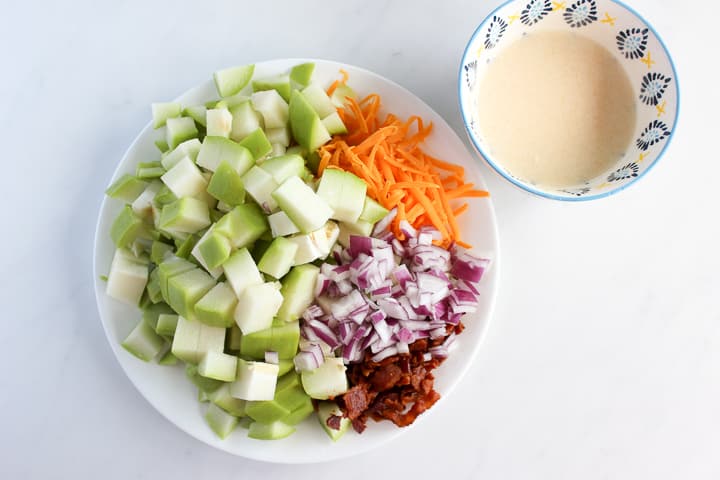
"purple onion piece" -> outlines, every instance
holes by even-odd
[[[312,320],[306,323],[313,331],[317,337],[328,345],[332,349],[336,348],[340,343],[337,337],[331,328],[326,324],[318,320]]]
[[[377,222],[373,230],[372,235],[374,237],[378,237],[379,234],[386,232],[391,222],[393,221],[397,214],[397,208],[392,208],[384,218]]]
[[[442,327],[435,328],[431,330],[430,330],[429,334],[431,339],[435,339],[445,337],[446,333],[446,330],[444,326]]]
[[[490,261],[486,259],[475,257],[466,252],[461,252],[455,258],[450,272],[459,279],[474,283],[478,283],[481,279],[485,271],[489,267]]]
[[[364,338],[360,347],[361,351],[364,351],[374,344],[380,340],[380,337],[377,331],[372,331],[372,333],[364,337]]]
[[[404,219],[399,222],[398,226],[400,230],[406,237],[406,239],[412,239],[417,237],[417,230],[406,220]]]
[[[294,360],[295,370],[299,372],[315,370],[317,368],[322,364],[316,360],[314,353],[301,351],[295,355]]]
[[[447,348],[442,345],[432,347],[428,350],[434,358],[447,358],[448,354]]]
[[[374,362],[379,362],[386,358],[397,354],[398,350],[396,346],[390,346],[375,354],[371,359]]]
[[[264,355],[265,364],[266,363],[275,364],[275,365],[279,364],[279,355],[277,351],[266,351]]]

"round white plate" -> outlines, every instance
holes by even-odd
[[[245,430],[239,427],[225,440],[219,440],[204,421],[204,405],[198,402],[196,388],[186,379],[182,365],[171,367],[139,361],[119,345],[141,317],[140,310],[111,299],[105,293],[105,284],[99,277],[107,274],[114,250],[109,234],[110,225],[122,206],[120,201],[105,198],[101,205],[94,243],[94,279],[98,309],[109,343],[126,374],[145,398],[166,418],[188,434],[214,447],[242,457],[277,463],[306,463],[326,461],[358,454],[376,447],[408,431],[413,427],[397,428],[390,422],[368,422],[368,427],[361,436],[350,430],[337,444],[332,442],[313,416],[298,426],[296,433],[285,439],[277,441],[261,441],[248,438]],[[374,73],[349,65],[329,61],[300,59],[279,59],[256,64],[255,78],[286,72],[292,65],[313,60],[316,65],[314,80],[325,86],[338,76],[339,69],[344,69],[350,74],[349,84],[362,96],[372,93],[380,94],[384,103],[383,113],[392,112],[402,117],[418,115],[435,125],[425,147],[429,153],[461,165],[466,168],[466,178],[480,188],[487,188],[480,175],[477,159],[471,156],[460,139],[447,123],[424,102],[400,86]],[[455,344],[450,356],[436,372],[436,389],[445,399],[466,372],[479,348],[491,314],[497,289],[499,258],[497,227],[493,207],[489,197],[471,200],[469,211],[460,217],[463,239],[474,246],[473,252],[493,259],[493,266],[485,275],[481,283],[480,307],[476,313],[465,318],[466,329]],[[114,174],[111,182],[124,173],[133,173],[137,162],[159,160],[159,154],[153,142],[159,136],[148,123],[125,154]],[[198,104],[217,98],[213,82],[209,81],[184,93],[177,100],[185,105]],[[416,420],[416,424],[445,404],[442,400]]]

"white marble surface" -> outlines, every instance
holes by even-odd
[[[455,92],[456,73],[463,47],[478,22],[498,3],[494,1],[462,1],[330,2],[185,2],[175,1],[4,2],[0,19],[0,92],[4,174],[0,178],[0,197],[6,208],[0,263],[3,276],[0,303],[6,308],[0,332],[0,477],[5,479],[104,478],[296,478],[300,479],[431,478],[453,472],[452,478],[523,479],[708,479],[720,477],[720,322],[720,264],[716,190],[720,167],[716,152],[718,98],[716,18],[710,1],[633,0],[633,4],[661,33],[677,63],[683,99],[679,129],[665,158],[644,180],[618,196],[587,204],[557,203],[524,196],[486,171],[498,214],[503,258],[502,282],[496,312],[485,345],[465,379],[444,405],[409,435],[374,452],[339,462],[306,466],[279,466],[244,460],[214,450],[180,432],[149,406],[122,373],[105,339],[95,308],[91,279],[92,233],[103,189],[122,153],[148,118],[150,101],[168,99],[203,80],[217,67],[283,57],[317,57],[357,64],[397,81],[424,99],[462,133]]]

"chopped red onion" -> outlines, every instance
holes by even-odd
[[[346,264],[352,262],[352,258],[347,250],[348,249],[342,249],[340,252],[340,260],[338,263],[342,264]]]
[[[396,238],[393,238],[391,242],[393,250],[395,254],[401,257],[405,255],[405,248],[400,240]]]
[[[376,237],[380,234],[386,231],[391,222],[393,221],[397,214],[397,208],[393,208],[384,218],[377,222],[372,232],[372,236]]]
[[[337,284],[333,282],[331,282],[328,286],[325,292],[325,296],[332,298],[336,298],[341,296],[341,294]]]
[[[338,264],[342,264],[343,262],[343,258],[342,254],[343,250],[342,246],[338,243],[336,243],[332,248],[331,252],[336,263]]]
[[[421,304],[417,307],[414,310],[417,315],[422,316],[431,316],[432,314],[432,310],[422,303],[422,298],[424,294],[421,294]]]
[[[358,258],[360,254],[369,255],[371,251],[372,247],[372,238],[370,237],[354,235],[350,235],[349,240],[348,252],[352,258]]]
[[[398,299],[400,304],[405,311],[409,320],[420,320],[421,316],[416,313],[408,297],[402,297]]]
[[[357,341],[362,339],[369,334],[372,330],[371,326],[361,325],[355,330],[355,333],[353,334],[352,341]]]
[[[397,299],[391,298],[384,298],[377,301],[378,306],[390,317],[395,318],[401,320],[408,320],[409,318],[407,311],[402,306]]]
[[[390,341],[393,332],[384,319],[382,319],[377,322],[373,322],[373,326],[376,332],[384,343]]]
[[[489,267],[490,260],[476,257],[464,251],[458,253],[455,257],[451,271],[453,275],[462,280],[476,283],[480,281],[485,270]]]
[[[440,345],[438,346],[432,347],[429,349],[429,353],[435,358],[447,358],[448,354],[447,348],[444,346]]]
[[[320,319],[325,322],[328,326],[334,330],[336,329],[339,322],[340,321],[333,316],[331,314],[330,316],[326,315]]]
[[[460,322],[462,315],[461,313],[450,313],[446,318],[446,323],[450,325],[458,325]]]
[[[378,261],[379,264],[385,268],[382,269],[383,277],[386,277],[393,269],[395,265],[395,258],[394,253],[391,247],[386,244],[388,246],[379,247],[375,247],[371,249],[371,256]]]
[[[319,273],[317,278],[314,292],[314,296],[317,297],[325,293],[328,289],[331,284],[331,280],[322,273]]]
[[[441,338],[445,336],[446,334],[446,330],[444,326],[443,327],[439,327],[435,328],[429,332],[430,334],[430,338],[433,339]]]
[[[348,295],[353,290],[353,286],[351,282],[348,280],[343,280],[335,283],[335,284],[340,295]]]
[[[307,325],[304,325],[301,329],[301,333],[304,338],[310,341],[319,341],[320,339],[316,334],[312,328]]]
[[[407,281],[402,288],[402,292],[410,299],[412,304],[412,300],[413,296],[416,300],[419,300],[419,289],[417,283],[414,281]],[[402,294],[397,297],[403,296]]]
[[[477,301],[476,295],[470,291],[455,288],[451,293],[451,299],[459,305],[476,305]]]
[[[376,226],[372,237],[351,235],[346,249],[335,245],[332,250],[337,266],[326,263],[321,265],[316,288],[316,303],[307,309],[303,316],[301,331],[303,338],[301,351],[306,353],[308,343],[322,344],[331,356],[336,350],[346,364],[362,361],[366,350],[372,352],[375,361],[394,354],[407,352],[411,343],[423,338],[446,339],[442,344],[432,348],[430,356],[434,358],[444,358],[455,337],[451,327],[459,325],[463,314],[477,310],[478,292],[475,284],[489,264],[489,260],[476,258],[454,245],[451,252],[432,243],[443,238],[436,228],[426,227],[415,230],[405,219],[399,226],[406,240],[397,239],[388,227],[396,213],[394,209]]]
[[[439,320],[445,318],[448,310],[446,302],[440,302],[433,305],[432,315],[434,320]]]
[[[459,314],[472,313],[476,311],[477,307],[473,305],[460,305],[455,302],[452,299],[449,303],[450,309],[453,313]]]
[[[364,304],[356,309],[347,316],[348,319],[360,325],[365,319],[371,307],[367,304]]]
[[[335,282],[339,282],[350,278],[350,265],[346,264],[347,265],[331,266],[330,264],[323,264],[321,271],[324,274],[331,280]],[[324,269],[326,265],[330,266],[330,268]]]
[[[296,372],[310,371],[314,370],[320,366],[315,357],[311,352],[306,352],[300,351],[295,355],[294,360],[293,359]]]
[[[324,355],[325,353],[322,348],[320,342],[303,342],[299,347],[300,351],[309,353],[313,355],[317,361],[318,365],[322,364],[324,360]]]
[[[420,232],[418,235],[417,240],[417,244],[420,245],[431,245],[433,239],[431,234],[427,232]]]
[[[407,282],[412,280],[412,275],[405,264],[402,264],[397,266],[392,270],[391,274],[393,279],[402,287]]]
[[[375,237],[386,242],[391,242],[395,237],[393,233],[389,231],[380,234]]]
[[[343,360],[345,364],[350,363],[358,360],[358,355],[363,355],[360,349],[361,341],[363,339],[353,339],[343,347]]]
[[[417,237],[417,230],[406,220],[404,219],[399,222],[398,226],[401,232],[405,235],[407,239],[409,239]]]
[[[324,357],[334,356],[334,350],[327,344],[321,340],[313,341],[303,340],[301,339],[299,343],[299,350],[302,351],[317,348],[313,344],[320,347],[320,349]]]
[[[317,305],[314,304],[309,307],[303,312],[302,318],[307,321],[317,318],[323,315],[324,313],[321,308]]]
[[[442,271],[447,271],[450,267],[450,253],[440,247],[434,246],[419,245],[411,251],[412,261],[411,269],[414,271],[422,271],[434,269],[438,269]]]
[[[412,341],[413,337],[413,332],[407,328],[405,327],[401,327],[396,336],[399,342],[409,343]]]
[[[340,323],[337,328],[338,337],[340,341],[343,345],[347,345],[352,339],[357,328],[357,324],[349,321]]]
[[[450,282],[444,280],[433,274],[421,272],[417,272],[416,278],[418,289],[424,292],[428,292],[431,296],[430,303],[438,303],[450,294]]]
[[[431,323],[427,321],[417,320],[404,320],[400,322],[401,328],[405,328],[411,331],[428,330],[432,329]]]
[[[451,280],[448,276],[446,272],[441,270],[436,269],[432,269],[428,271],[427,270],[427,274],[436,276],[437,277],[445,281],[449,284],[451,284]]]
[[[343,297],[332,299],[327,299],[327,308],[323,307],[324,311],[329,314],[332,313],[337,318],[342,320],[358,308],[366,304],[365,300],[362,295],[358,290],[352,290],[350,293]]]
[[[475,285],[471,282],[470,282],[463,280],[458,280],[455,287],[470,291],[477,295],[479,294],[479,292]]]
[[[276,365],[279,364],[279,355],[277,351],[266,351],[264,355],[264,357],[265,363],[274,364]]]
[[[441,232],[435,228],[431,226],[422,226],[419,230],[419,234],[426,233],[426,234],[430,234],[433,241],[434,240],[441,241],[443,238]]]
[[[370,292],[370,297],[375,300],[382,298],[386,298],[391,296],[392,288],[392,284],[385,284],[377,288],[376,288]]]
[[[365,336],[360,347],[362,351],[366,350],[367,349],[372,345],[380,340],[380,337],[377,331],[372,331],[372,333],[368,335]]]
[[[381,321],[384,321],[386,317],[386,313],[381,310],[377,310],[373,312],[369,315],[369,317],[370,321],[375,325]]]
[[[333,349],[337,347],[340,343],[337,337],[331,328],[326,324],[318,320],[310,320],[307,324],[313,331],[317,337],[328,345]]]
[[[386,358],[398,354],[397,346],[390,346],[375,354],[371,359],[374,362],[379,362]]]
[[[429,334],[427,330],[417,330],[413,332],[414,339],[413,341],[425,338],[429,338]]]
[[[395,330],[392,331],[396,331],[400,328],[399,323],[400,321],[397,319],[389,317],[386,317],[386,320],[385,320],[388,325],[389,326]]]
[[[443,343],[443,344],[448,350],[452,344],[456,341],[457,335],[454,331],[450,335],[449,334]]]

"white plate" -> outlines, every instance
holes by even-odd
[[[330,440],[313,416],[298,426],[296,433],[281,441],[261,441],[248,438],[244,429],[238,427],[225,441],[217,438],[204,421],[204,406],[197,401],[197,389],[186,379],[183,366],[170,367],[139,361],[119,345],[140,318],[139,310],[111,299],[105,293],[105,284],[99,276],[107,274],[114,249],[109,233],[110,225],[122,206],[120,201],[105,198],[102,202],[96,232],[94,250],[94,273],[96,297],[100,316],[111,347],[126,374],[145,398],[166,418],[188,434],[214,447],[242,457],[277,463],[307,463],[331,460],[358,454],[376,447],[408,431],[413,426],[400,429],[387,421],[379,423],[369,420],[368,427],[361,436],[351,431],[335,444]],[[314,61],[316,65],[314,80],[325,86],[338,76],[338,69],[344,68],[350,75],[349,84],[361,95],[378,92],[384,102],[384,110],[405,117],[415,114],[434,123],[434,130],[426,144],[427,152],[461,165],[466,168],[466,177],[480,188],[487,188],[480,175],[477,162],[447,123],[424,102],[400,86],[374,73],[348,65],[329,61],[298,59],[281,59],[256,64],[255,78],[284,72],[294,65],[306,61]],[[466,329],[455,344],[450,356],[436,372],[436,389],[445,399],[468,369],[480,345],[492,311],[497,288],[499,254],[496,221],[490,199],[473,199],[468,212],[461,217],[460,223],[464,240],[473,245],[476,253],[493,258],[493,266],[482,280],[480,308],[477,313],[464,319]],[[159,134],[148,124],[129,148],[115,172],[111,181],[126,173],[133,173],[138,162],[159,159],[159,154],[153,142]],[[209,81],[184,93],[176,100],[186,104],[198,104],[217,98],[213,82]],[[442,400],[416,420],[416,424],[444,405]]]

